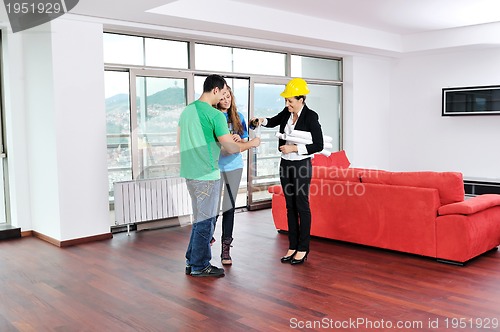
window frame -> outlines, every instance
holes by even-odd
[[[268,84],[286,84],[291,78],[291,56],[297,56],[330,60],[339,61],[339,80],[334,80],[306,77],[303,78],[310,84],[336,86],[340,87],[340,96],[339,105],[340,109],[339,120],[339,148],[343,149],[343,90],[343,57],[318,55],[307,52],[293,52],[263,47],[251,47],[240,45],[236,43],[227,43],[185,38],[172,38],[168,36],[164,36],[143,34],[137,34],[113,30],[104,30],[104,33],[110,33],[127,35],[143,38],[143,52],[145,52],[145,39],[149,38],[162,39],[171,41],[188,42],[188,68],[162,68],[143,65],[127,65],[112,63],[105,63],[105,70],[124,70],[130,72],[130,91],[136,91],[135,80],[135,76],[131,73],[139,73],[142,77],[146,73],[170,77],[176,73],[181,76],[178,78],[183,78],[187,75],[192,78],[190,83],[188,80],[188,104],[193,101],[190,98],[194,99],[194,76],[206,76],[215,72],[207,70],[200,70],[195,68],[196,52],[196,44],[200,44],[241,49],[275,53],[285,54],[285,74],[282,76],[233,72],[216,72],[225,77],[244,78],[250,80],[249,103],[249,117],[253,116],[254,112],[254,85],[259,83]],[[252,175],[250,171],[254,161],[253,154],[249,152],[248,157],[247,174],[248,200],[247,205],[249,209],[256,208],[263,208],[270,206],[270,201],[253,201],[251,186],[252,180]],[[134,143],[133,134],[133,125],[131,122],[131,139]],[[131,99],[131,113],[135,109]]]

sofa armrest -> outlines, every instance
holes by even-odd
[[[500,205],[500,195],[494,194],[483,194],[485,195],[476,196],[461,202],[453,203],[441,206],[438,210],[438,215],[447,215],[454,214],[469,215],[487,209],[494,206]]]
[[[268,192],[272,194],[279,194],[277,195],[283,194],[283,191],[281,185],[273,185],[268,187]]]

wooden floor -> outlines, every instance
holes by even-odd
[[[275,232],[270,210],[237,213],[232,254],[234,265],[226,269],[226,276],[222,278],[193,278],[184,274],[184,254],[189,238],[190,226],[138,232],[115,234],[113,239],[62,249],[35,238],[27,238],[0,242],[0,331],[235,331],[332,330],[453,331],[500,331],[500,252],[492,251],[462,267],[443,264],[431,259],[321,239],[313,239],[309,259],[304,265],[294,266],[280,263],[279,258],[286,252],[288,241],[286,235]],[[212,263],[220,267],[220,225],[218,225]]]

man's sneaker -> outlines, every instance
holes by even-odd
[[[220,277],[224,276],[224,269],[211,265],[209,265],[204,269],[200,271],[191,271],[191,276],[196,277]]]
[[[191,273],[191,267],[190,265],[186,265],[185,269],[185,273],[186,275],[190,275]]]

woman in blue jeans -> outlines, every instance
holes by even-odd
[[[243,159],[241,153],[227,154],[222,151],[219,160],[219,167],[221,171],[221,191],[224,187],[224,193],[222,199],[222,233],[221,240],[222,244],[221,257],[221,261],[223,265],[232,265],[232,260],[230,253],[230,249],[233,238],[234,218],[236,197],[238,192],[243,170]],[[216,106],[226,117],[229,130],[235,142],[247,141],[248,137],[247,126],[243,114],[237,111],[234,95],[229,86],[228,91]]]

